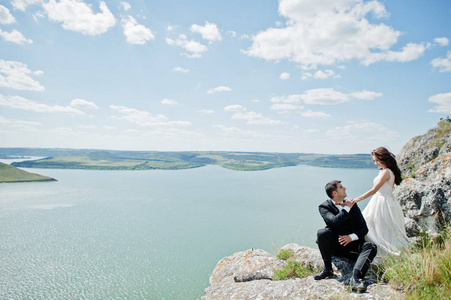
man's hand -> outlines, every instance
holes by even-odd
[[[345,235],[343,236],[339,236],[339,243],[343,246],[347,246],[351,241],[352,243],[352,240],[350,236],[349,235]]]
[[[344,203],[343,201],[343,206],[349,206],[347,207],[352,208],[355,203],[355,200],[353,199],[347,199],[347,201],[346,199]]]

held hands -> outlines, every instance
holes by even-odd
[[[347,207],[352,208],[355,203],[356,203],[354,199],[346,199],[343,203],[342,205],[345,206],[349,206]]]
[[[352,240],[350,236],[349,235],[345,235],[343,236],[339,236],[339,241],[340,245],[345,246],[347,246],[351,241],[352,243]]]

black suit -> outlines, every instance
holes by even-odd
[[[326,268],[332,269],[331,260],[331,256],[345,257],[355,261],[354,271],[358,271],[359,277],[363,278],[369,267],[377,252],[377,247],[373,244],[364,240],[365,235],[368,233],[368,228],[361,212],[356,203],[350,210],[349,213],[345,210],[340,210],[335,206],[333,201],[330,199],[319,205],[319,211],[326,224],[326,228],[318,230],[317,240],[318,246],[325,264]],[[353,241],[346,246],[342,246],[338,240],[340,235],[349,235],[354,233],[358,236],[358,240]]]

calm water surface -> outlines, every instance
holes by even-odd
[[[29,171],[56,178],[58,182],[0,184],[0,299],[198,299],[203,295],[211,273],[219,260],[236,252],[258,247],[274,254],[281,246],[292,242],[315,248],[316,230],[324,225],[317,208],[319,203],[325,200],[324,185],[328,180],[341,179],[351,198],[371,188],[373,178],[377,175],[377,169],[335,169],[300,166],[253,172],[232,171],[216,166],[208,166],[202,168],[172,171],[106,171],[27,169]]]

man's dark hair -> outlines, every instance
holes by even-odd
[[[332,193],[333,191],[337,191],[338,188],[337,187],[338,183],[340,183],[342,182],[338,180],[335,180],[328,182],[325,187],[326,194],[327,194],[329,198],[332,198]]]

